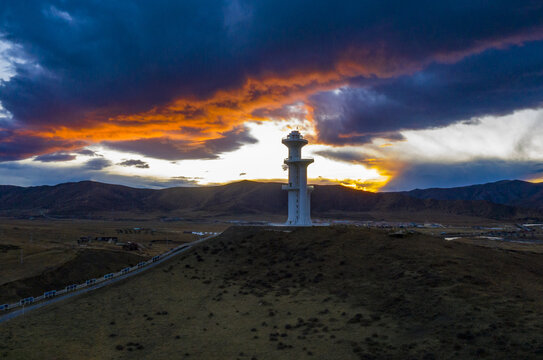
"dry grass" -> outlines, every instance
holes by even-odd
[[[354,359],[446,359],[487,358],[491,359],[540,358],[543,353],[543,305],[540,300],[543,290],[543,260],[541,254],[490,248],[452,242],[417,234],[404,238],[392,238],[384,232],[343,227],[300,229],[288,233],[255,228],[236,228],[186,254],[127,281],[31,314],[0,325],[0,355],[12,359]]]

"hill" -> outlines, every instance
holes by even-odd
[[[481,200],[499,204],[518,207],[531,208],[543,210],[543,183],[534,183],[517,180],[505,180],[496,182],[462,187],[448,188],[440,188],[418,189],[401,193],[409,196],[421,199],[454,200]]]
[[[51,289],[61,289],[70,284],[79,284],[91,278],[102,276],[106,273],[116,271],[125,266],[133,266],[142,260],[146,260],[145,257],[130,253],[119,251],[115,251],[87,249],[77,252],[73,258],[62,264],[55,267],[51,266],[40,274],[30,277],[9,282],[4,284],[0,284],[0,304],[15,302],[24,297],[35,296]]]
[[[44,215],[78,217],[91,216],[106,212],[131,212],[193,216],[232,216],[258,214],[286,214],[287,202],[286,192],[281,190],[281,184],[244,181],[219,186],[199,187],[179,187],[160,190],[140,189],[88,181],[74,183],[67,183],[54,186],[20,187],[10,186],[0,186],[0,215],[9,216],[23,215],[28,216]],[[523,209],[519,207],[501,204],[496,204],[485,199],[438,199],[416,198],[414,194],[390,193],[374,193],[355,190],[337,185],[316,186],[312,196],[312,213],[317,216],[332,216],[340,214],[348,214],[370,218],[376,214],[409,214],[424,213],[426,217],[456,215],[498,219],[538,218],[543,217],[539,211]]]
[[[541,301],[543,268],[542,255],[527,251],[509,251],[454,242],[419,234],[410,234],[403,238],[390,237],[386,232],[359,228],[335,227],[304,228],[286,232],[275,229],[234,227],[220,236],[145,273],[129,280],[34,312],[0,325],[0,356],[11,359],[240,359],[244,360],[293,359],[538,359],[543,355],[543,305]]]

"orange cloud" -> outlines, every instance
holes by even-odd
[[[49,138],[76,139],[91,143],[97,143],[103,141],[117,141],[166,137],[173,140],[180,140],[193,142],[195,146],[209,140],[220,138],[222,133],[229,131],[249,121],[268,121],[268,117],[256,114],[258,109],[279,109],[286,105],[304,101],[309,95],[318,91],[329,90],[345,84],[346,79],[356,75],[380,73],[377,63],[367,67],[345,59],[332,70],[328,71],[309,70],[297,73],[291,72],[280,76],[272,73],[261,74],[259,78],[248,78],[242,86],[238,88],[217,91],[214,95],[206,99],[190,98],[180,98],[165,106],[157,107],[145,112],[108,117],[98,113],[90,113],[79,123],[85,125],[50,127],[30,130],[33,136]],[[312,109],[305,104],[308,120],[312,120]],[[388,76],[386,71],[380,76]]]

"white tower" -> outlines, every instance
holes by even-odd
[[[288,219],[286,225],[295,226],[312,226],[310,215],[310,193],[313,189],[313,186],[307,186],[307,166],[313,162],[313,159],[303,159],[301,156],[301,149],[309,142],[297,131],[292,131],[287,137],[282,139],[282,143],[288,147],[289,151],[288,158],[283,161],[288,167],[289,174],[288,179],[288,185],[283,185],[282,189],[288,191]]]

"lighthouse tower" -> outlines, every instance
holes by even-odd
[[[282,188],[288,191],[288,219],[286,225],[293,226],[312,226],[310,215],[310,194],[314,186],[307,186],[307,166],[313,162],[313,159],[303,159],[301,156],[301,149],[309,142],[297,131],[292,131],[287,137],[282,139],[282,143],[287,146],[289,151],[288,158],[283,161],[288,167],[288,185],[283,185]]]

